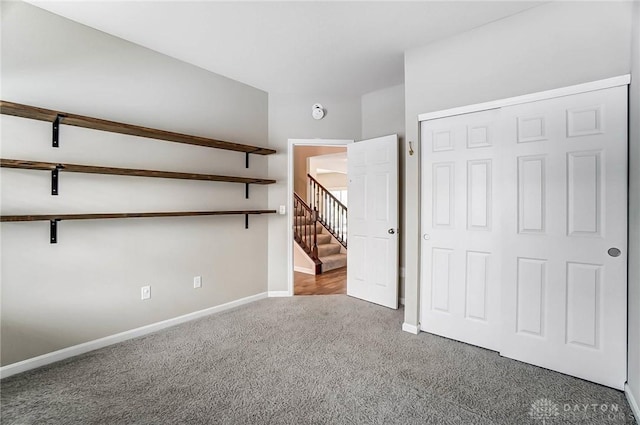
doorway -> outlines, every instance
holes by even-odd
[[[288,259],[288,292],[293,295],[313,295],[346,294],[346,207],[343,201],[347,201],[346,180],[346,146],[354,140],[304,139],[289,139],[288,148],[288,233],[289,248]]]

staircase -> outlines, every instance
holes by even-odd
[[[317,220],[324,225],[324,226],[345,249],[347,248],[347,207],[313,177],[307,173],[308,187],[310,198],[310,206],[311,210],[315,211]]]
[[[298,244],[316,264],[316,274],[320,274],[327,271],[347,266],[347,254],[342,252],[343,245],[337,241],[327,228],[318,220],[318,213],[310,208],[297,194],[294,194],[294,238]]]

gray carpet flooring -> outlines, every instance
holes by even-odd
[[[425,333],[416,336],[400,331],[403,311],[394,311],[341,295],[267,299],[31,371],[1,381],[1,424],[426,424],[635,424],[623,392],[501,357],[496,353]]]

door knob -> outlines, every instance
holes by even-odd
[[[612,257],[616,257],[620,256],[621,252],[618,248],[613,247],[608,250],[608,254]]]
[[[389,234],[395,234],[395,230],[392,228],[391,227],[388,231]]]
[[[428,240],[430,239],[430,235],[428,234],[424,234],[423,237],[424,240]]]

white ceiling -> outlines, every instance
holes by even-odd
[[[164,1],[54,1],[30,0],[33,4],[60,15],[208,70],[272,93],[361,95],[368,92],[402,83],[404,79],[403,52],[520,12],[543,3],[523,1],[423,1],[351,2],[329,1],[280,2]]]

